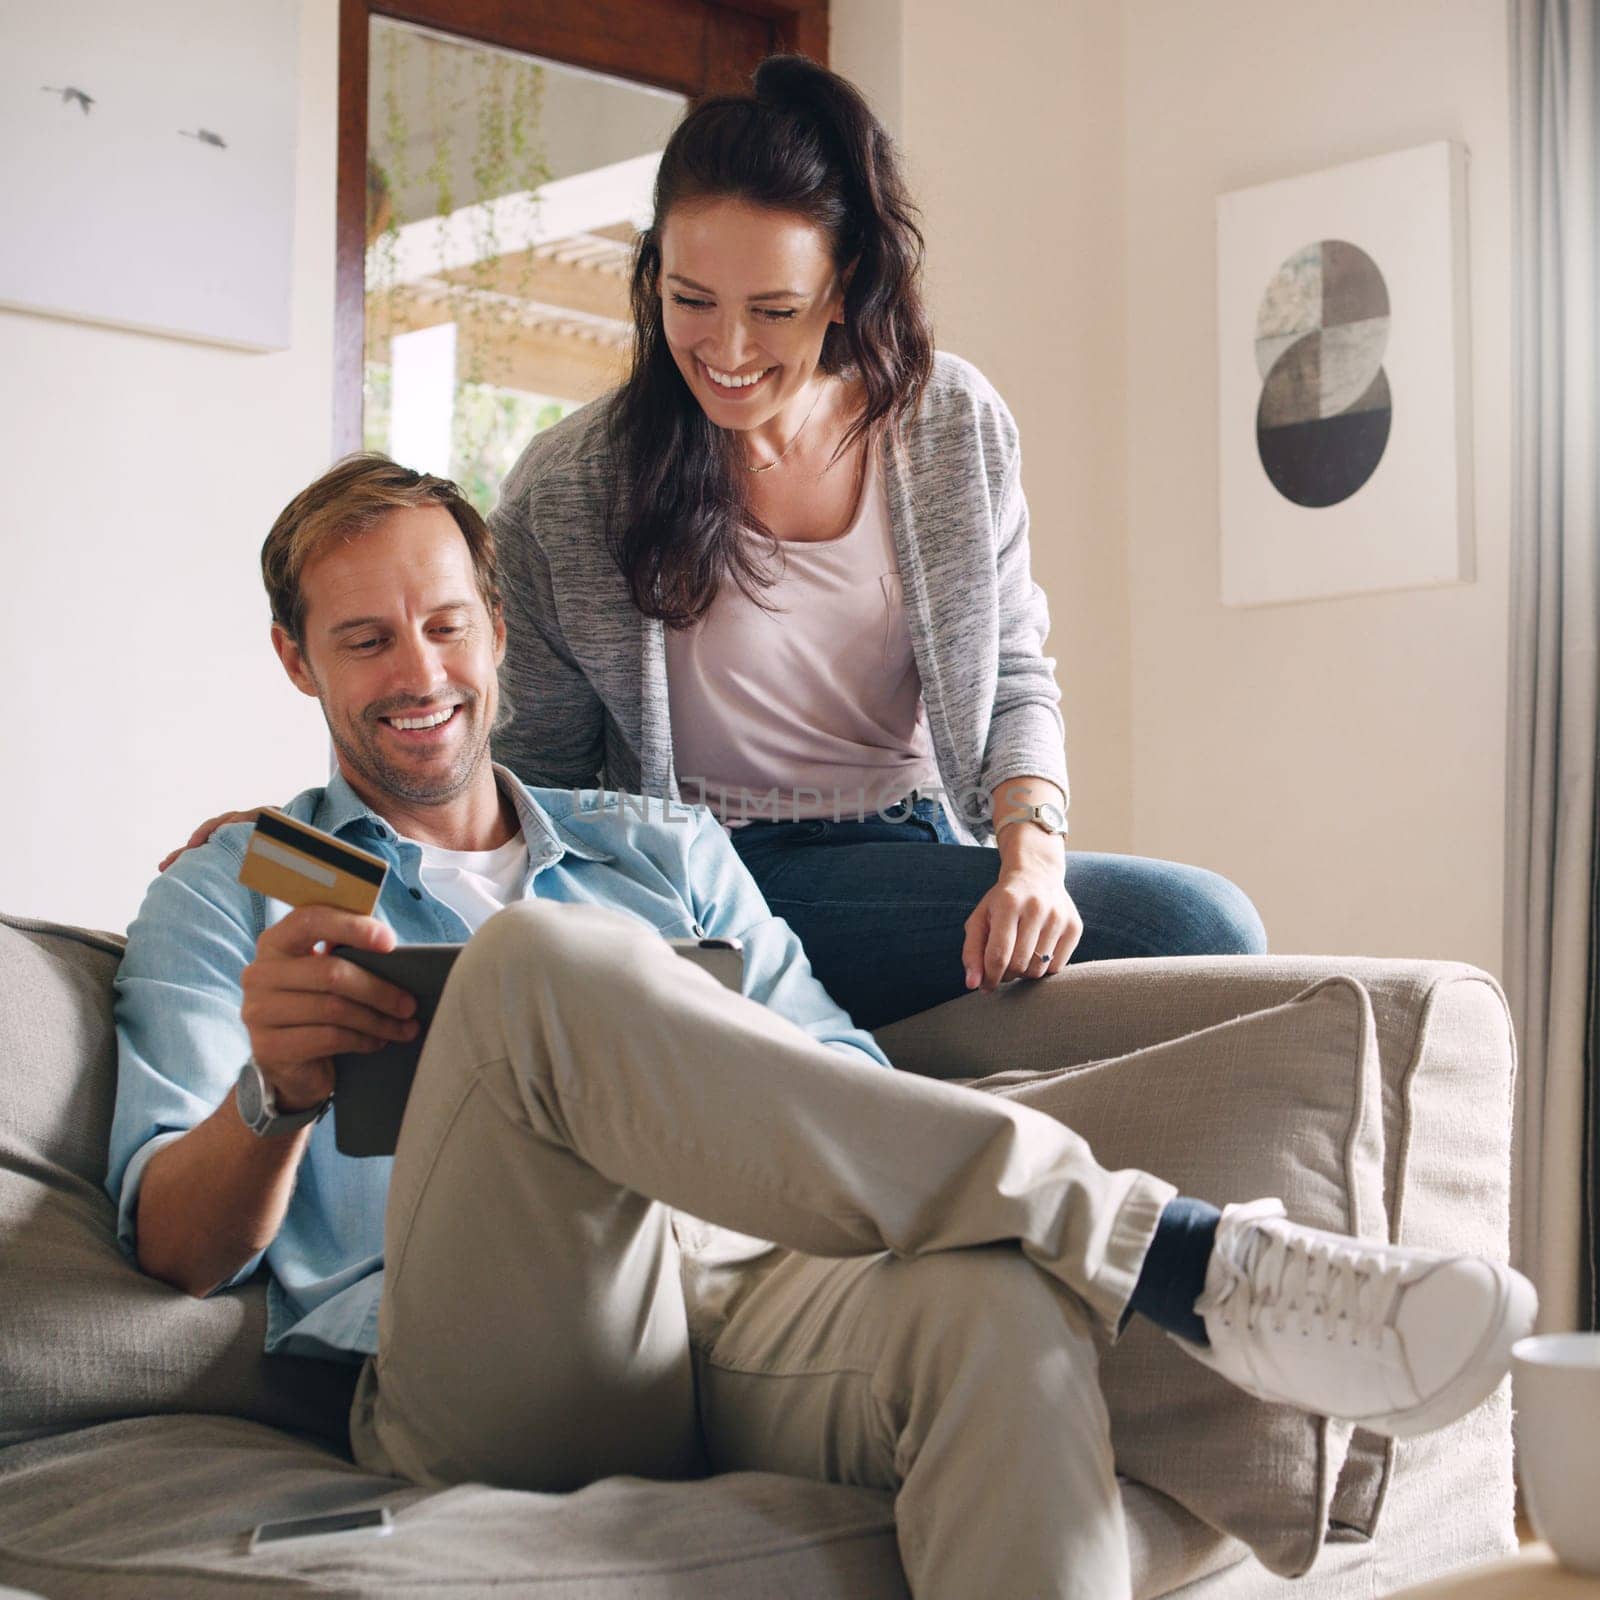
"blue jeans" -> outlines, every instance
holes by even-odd
[[[755,822],[732,830],[732,842],[776,914],[793,926],[821,983],[859,1026],[874,1029],[966,993],[961,957],[966,919],[997,878],[1001,858],[996,850],[958,843],[937,800],[917,798],[905,820]],[[1084,921],[1084,933],[1071,961],[1176,955],[1265,953],[1267,935],[1249,898],[1229,880],[1203,869],[1131,856],[1068,852],[1064,882]]]

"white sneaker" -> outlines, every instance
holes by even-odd
[[[1529,1280],[1505,1266],[1480,1258],[1377,1243],[1290,1223],[1277,1199],[1225,1208],[1197,1310],[1205,1323],[1211,1347],[1177,1339],[1190,1354],[1254,1396],[1349,1421],[1379,1434],[1406,1437],[1442,1427],[1473,1409],[1491,1393],[1509,1368],[1511,1345],[1532,1329],[1538,1298]]]

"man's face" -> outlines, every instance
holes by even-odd
[[[300,577],[306,615],[299,644],[275,626],[274,643],[291,677],[303,691],[319,699],[345,775],[368,803],[381,814],[387,799],[408,807],[445,805],[464,793],[485,764],[498,701],[496,669],[504,651],[504,621],[490,615],[476,585],[468,545],[450,513],[440,505],[392,511],[368,531],[331,544],[306,564]]]

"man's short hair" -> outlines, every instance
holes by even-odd
[[[300,644],[306,607],[299,580],[307,563],[334,541],[361,535],[394,510],[440,504],[451,514],[468,546],[477,587],[492,617],[501,607],[498,566],[493,536],[481,516],[452,481],[401,466],[380,453],[361,452],[343,458],[290,501],[275,521],[261,549],[261,567],[274,621]]]

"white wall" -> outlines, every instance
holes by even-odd
[[[1021,425],[1035,575],[1051,597],[1053,651],[1064,692],[1076,848],[1127,850],[1131,836],[1131,709],[1126,549],[1122,246],[1121,29],[1117,4],[1095,0],[834,0],[831,57],[834,68],[857,81],[901,140],[915,193],[925,211],[930,295],[938,344],[977,363],[1004,396]]]
[[[896,140],[903,139],[906,64],[905,57],[906,0],[831,0],[829,57],[832,68],[849,78],[868,98],[876,115]]]
[[[1126,0],[1127,428],[1133,684],[1133,840],[1140,853],[1198,861],[1234,876],[1258,901],[1276,949],[1458,958],[1500,967],[1509,478],[1509,107],[1504,0],[1346,0],[1339,6],[1280,5],[1267,0]],[[1461,139],[1472,151],[1469,193],[1478,579],[1466,586],[1243,610],[1218,604],[1214,197],[1220,192],[1442,138]]]
[[[7,553],[0,678],[8,687],[0,804],[0,909],[120,929],[132,915],[159,858],[205,816],[226,806],[286,798],[326,769],[326,739],[316,708],[288,686],[267,644],[267,608],[254,559],[263,536],[286,499],[327,464],[331,443],[333,242],[337,8],[332,0],[302,0],[293,344],[284,354],[249,354],[0,311],[0,450],[0,547]]]

